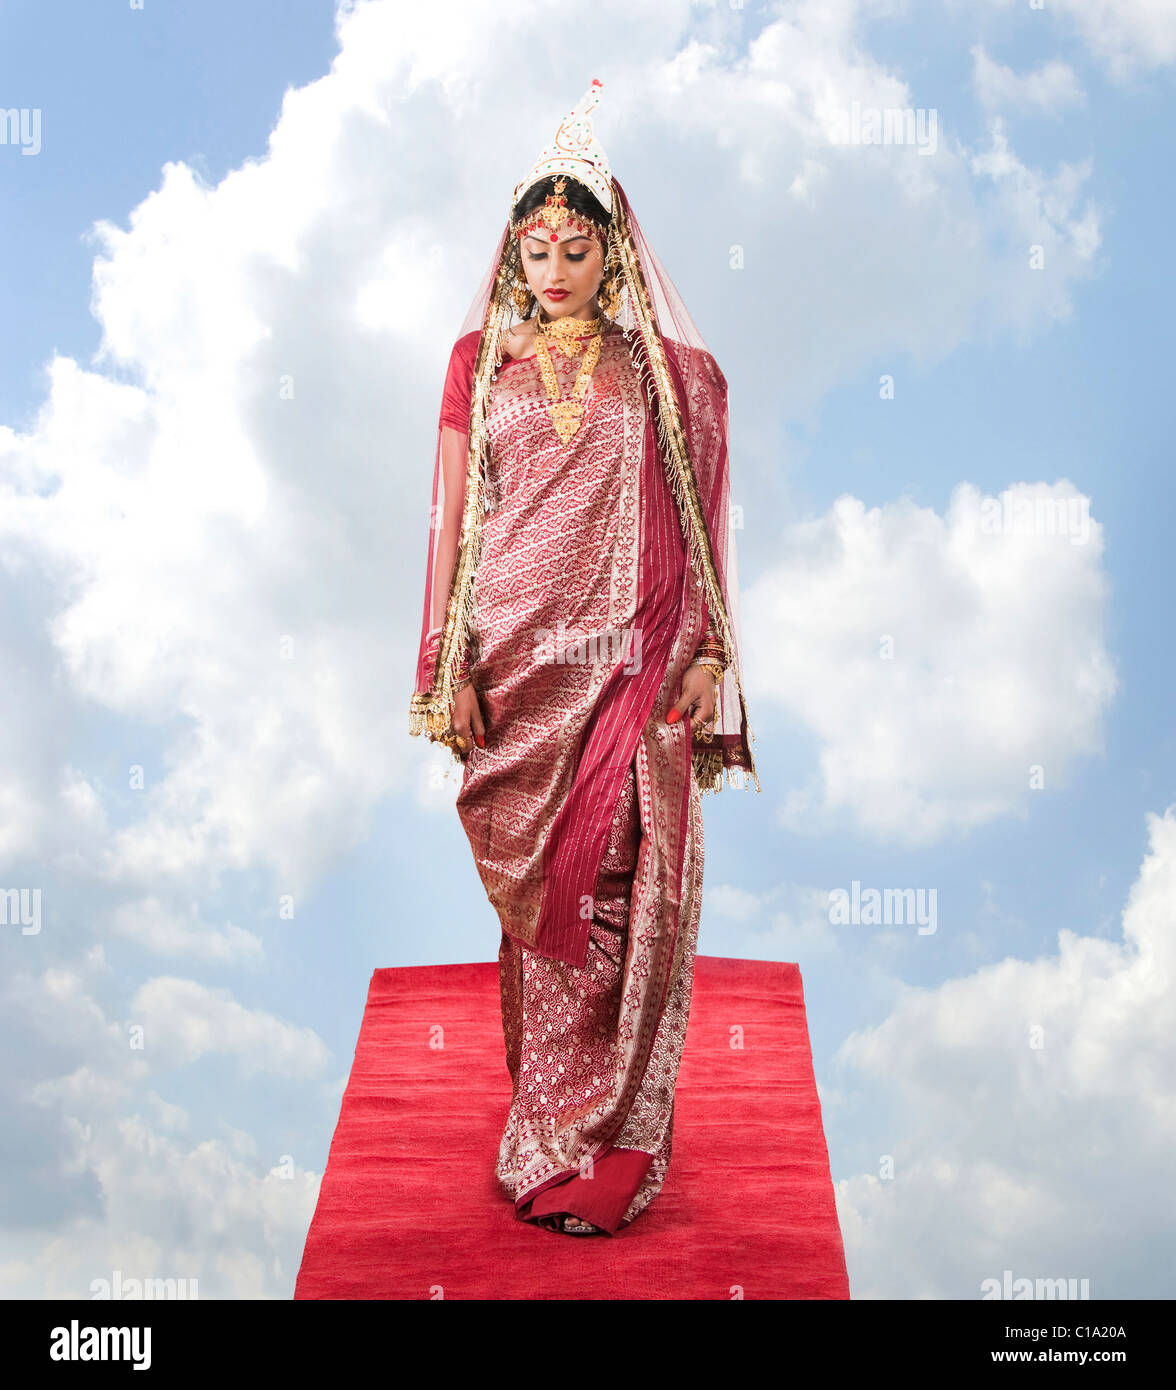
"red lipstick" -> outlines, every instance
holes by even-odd
[[[565,290],[550,289],[544,292],[546,297],[554,300],[561,301],[569,296],[570,292]]]

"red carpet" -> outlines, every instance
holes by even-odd
[[[663,1191],[635,1222],[614,1236],[573,1237],[538,1229],[516,1219],[492,1172],[509,1099],[495,963],[375,970],[354,1059],[296,1286],[296,1299],[846,1299],[849,1290],[809,1045],[801,978],[796,965],[698,956],[691,1016],[676,1098],[673,1158]],[[734,1026],[742,1028],[743,1050],[730,1046]],[[440,1028],[445,1046],[429,1047]]]

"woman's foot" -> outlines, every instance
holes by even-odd
[[[594,1225],[570,1213],[563,1216],[562,1232],[568,1233],[588,1235],[601,1233],[601,1229]]]
[[[570,1213],[554,1213],[537,1218],[537,1223],[545,1229],[553,1231],[581,1235],[589,1235],[602,1233],[601,1229]]]

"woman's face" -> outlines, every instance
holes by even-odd
[[[603,275],[603,251],[599,239],[565,227],[559,234],[559,241],[550,241],[550,233],[537,231],[527,234],[521,241],[522,261],[527,282],[538,303],[550,318],[569,316],[591,318],[597,315],[596,297]]]

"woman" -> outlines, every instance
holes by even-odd
[[[657,1196],[670,1160],[674,1090],[688,1016],[700,904],[704,844],[699,793],[756,779],[741,684],[727,465],[726,383],[642,234],[590,125],[601,87],[595,81],[512,196],[509,222],[450,362],[439,428],[424,615],[410,730],[446,743],[465,766],[457,807],[488,896],[501,921],[500,983],[512,1099],[496,1172],[521,1219],[570,1234],[617,1233]]]

